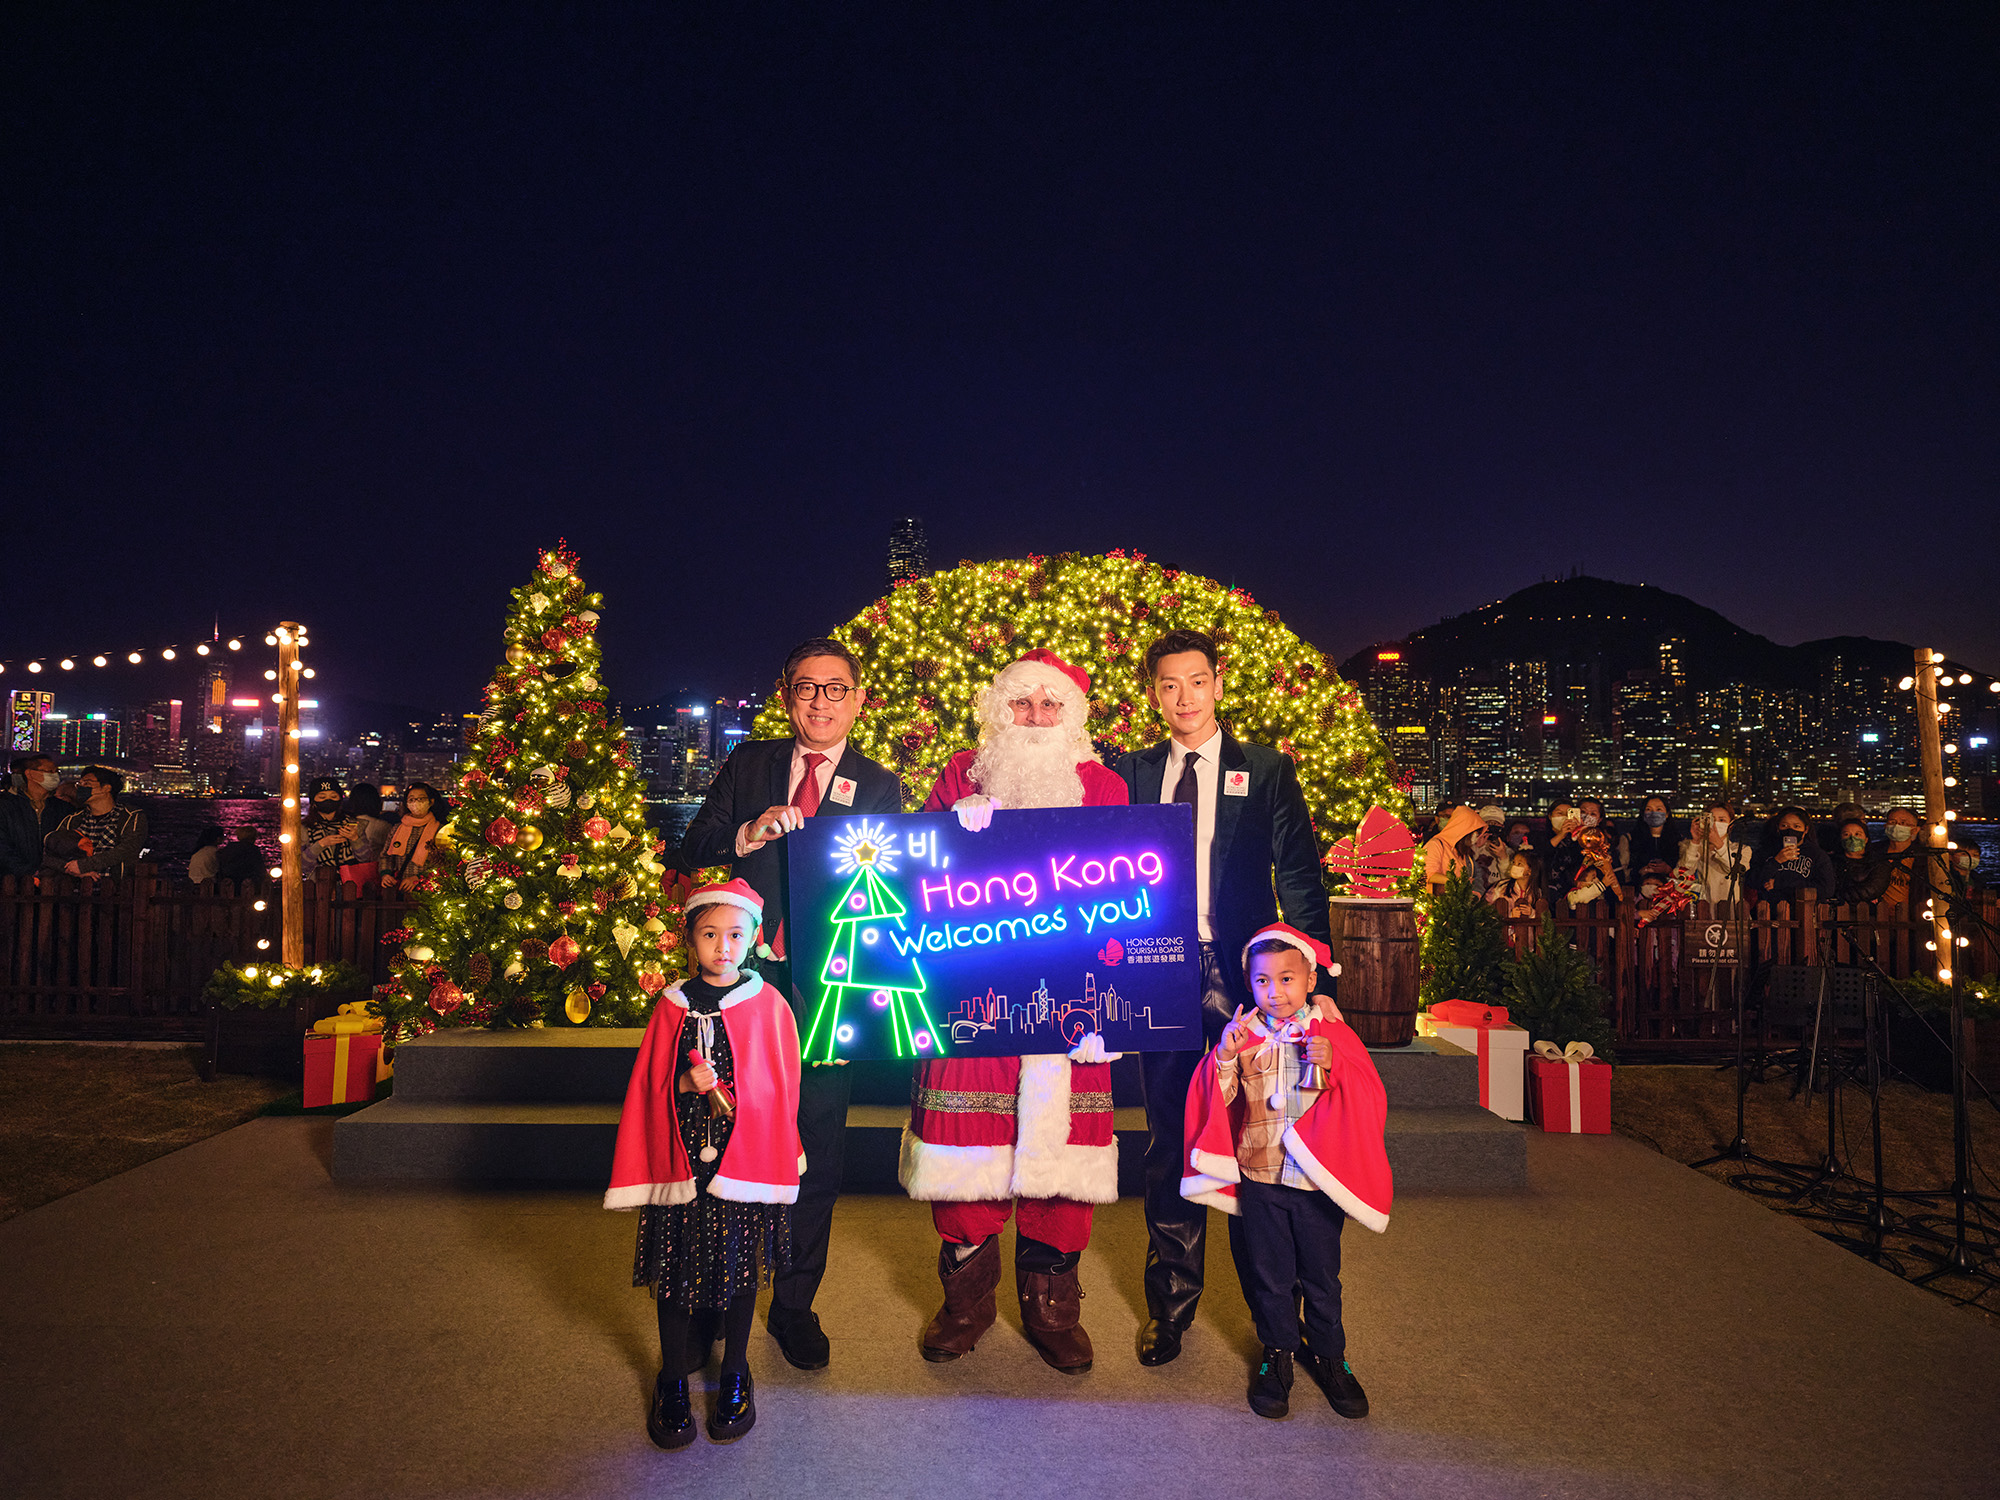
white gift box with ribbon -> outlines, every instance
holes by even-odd
[[[1484,1027],[1451,1024],[1424,1013],[1419,1015],[1419,1032],[1476,1054],[1479,1067],[1479,1104],[1505,1120],[1525,1121],[1525,1062],[1530,1034],[1523,1028],[1510,1022]]]

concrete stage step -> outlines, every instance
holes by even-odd
[[[336,1180],[586,1186],[607,1181],[619,1112],[639,1038],[638,1029],[442,1033],[398,1048],[394,1096],[335,1123],[333,1173]],[[1421,1038],[1409,1047],[1372,1052],[1389,1097],[1386,1141],[1399,1192],[1507,1191],[1526,1186],[1524,1127],[1501,1120],[1477,1105],[1477,1060],[1470,1052]],[[908,1095],[909,1064],[856,1063],[843,1170],[844,1192],[893,1192]],[[1138,1194],[1147,1132],[1135,1057],[1113,1065],[1115,1125],[1120,1152],[1120,1194]]]

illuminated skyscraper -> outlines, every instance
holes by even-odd
[[[927,576],[931,572],[925,528],[921,518],[910,517],[899,520],[892,529],[887,554],[887,574],[889,585],[893,587],[899,581]]]

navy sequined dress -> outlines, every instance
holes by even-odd
[[[684,1204],[645,1206],[641,1211],[632,1283],[691,1309],[725,1307],[738,1295],[755,1290],[788,1267],[791,1255],[788,1204],[732,1202],[709,1193],[733,1128],[734,1116],[712,1114],[705,1094],[676,1092],[674,1096],[681,1138],[688,1152],[697,1192],[693,1200]],[[709,1058],[718,1078],[735,1093],[734,1061],[718,1006],[727,991],[695,978],[682,985],[690,1009],[678,1048],[683,1059],[700,1037],[698,1016],[715,1016]],[[712,1144],[716,1157],[704,1162],[701,1151]]]

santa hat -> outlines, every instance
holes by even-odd
[[[1330,949],[1327,945],[1284,923],[1279,922],[1268,925],[1254,934],[1244,946],[1242,957],[1243,967],[1247,972],[1251,949],[1261,941],[1278,941],[1297,949],[1318,970],[1334,971]]]
[[[740,876],[726,883],[712,884],[697,888],[687,898],[683,906],[684,913],[691,914],[700,907],[719,904],[737,907],[751,916],[755,922],[762,924],[763,900]]]
[[[1032,663],[1051,667],[1072,681],[1080,692],[1087,697],[1091,688],[1092,679],[1086,671],[1065,661],[1053,652],[1045,648],[1035,648],[1024,654],[1014,665],[1018,667],[1023,664]]]

